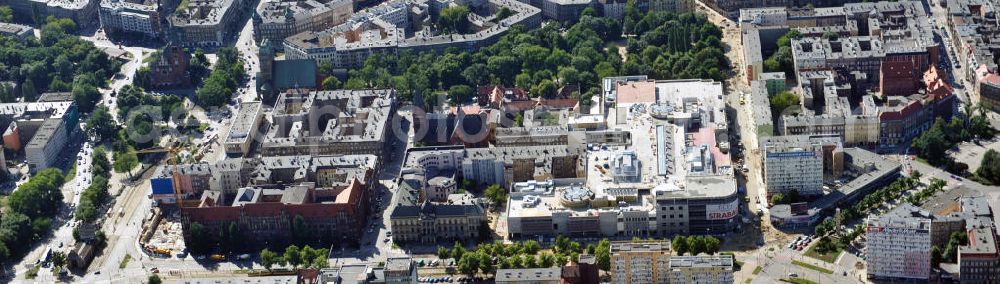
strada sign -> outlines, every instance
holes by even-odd
[[[734,199],[732,202],[723,204],[714,204],[706,205],[706,220],[720,220],[733,218],[737,215],[739,206],[738,201]]]

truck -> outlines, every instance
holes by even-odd
[[[225,256],[221,254],[212,254],[210,257],[212,260],[219,261],[225,260]]]
[[[238,259],[242,260],[246,260],[250,258],[250,255],[248,254],[242,254],[238,256]]]

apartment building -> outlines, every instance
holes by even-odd
[[[30,23],[36,26],[40,27],[44,25],[47,18],[51,16],[58,18],[67,18],[73,20],[79,28],[84,29],[97,27],[100,23],[98,13],[98,8],[100,1],[92,0],[6,0],[0,1],[0,5],[9,6],[13,11],[14,21]]]
[[[510,284],[557,284],[562,283],[562,270],[558,267],[551,267],[549,268],[532,268],[510,269],[499,269],[496,274],[495,283]]]
[[[929,213],[910,204],[904,204],[881,216],[867,218],[866,223],[866,230],[868,254],[867,263],[868,278],[925,280],[930,277],[931,267],[931,258],[930,254],[932,245],[931,235],[932,233],[931,226],[934,216]]]
[[[666,242],[647,242],[643,243],[623,242],[613,242],[610,247],[611,255],[611,282],[617,284],[639,284],[670,283],[671,276],[670,269],[670,262],[671,256],[670,243]]]
[[[170,6],[171,1],[164,1],[161,5],[161,1],[131,0],[101,0],[99,10],[100,23],[106,32],[118,32],[140,34],[150,38],[156,38],[162,35],[167,27],[165,12],[169,12],[176,4]]]
[[[187,7],[179,7],[169,16],[168,20],[171,26],[169,38],[175,43],[184,46],[194,46],[217,47],[222,46],[235,39],[241,27],[239,23],[244,17],[247,1],[243,0],[193,0],[185,2]]]
[[[669,258],[668,283],[677,284],[716,283],[722,284],[734,283],[734,260],[732,255],[720,255],[714,256],[700,255],[698,256],[673,256]]]
[[[353,14],[353,2],[348,0],[331,0],[313,1],[292,0],[288,1],[266,1],[258,6],[253,16],[254,26],[254,36],[257,41],[267,39],[273,42],[280,42],[289,36],[308,31],[319,31],[330,28],[343,23]]]

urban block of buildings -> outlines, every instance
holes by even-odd
[[[895,181],[900,175],[900,164],[889,161],[875,153],[861,148],[845,148],[840,151],[824,151],[828,149],[833,149],[832,145],[820,147],[824,147],[822,173],[834,173],[842,169],[842,173],[833,181],[824,180],[823,185],[823,195],[810,201],[792,204],[781,204],[773,205],[769,210],[770,220],[773,225],[780,228],[794,228],[811,226],[821,221],[823,217],[832,215],[836,207],[853,204],[872,192]],[[811,158],[794,157],[797,155],[807,155],[795,150],[788,152],[776,152],[764,154],[773,156],[765,159],[774,159],[774,154],[781,155],[793,155],[790,159],[799,160],[790,162],[804,162],[813,163],[812,167],[817,167],[816,162],[817,157]],[[797,170],[781,166],[765,168],[764,171],[786,171],[797,172]],[[808,178],[792,180],[805,185],[811,184]],[[843,164],[838,164],[841,159]]]
[[[677,234],[722,234],[735,229],[739,225],[737,190],[728,151],[728,124],[724,111],[722,86],[718,82],[699,80],[658,81],[636,80],[619,82],[612,85],[616,90],[608,115],[608,128],[615,128],[629,133],[628,143],[614,145],[589,143],[578,160],[582,174],[563,178],[556,176],[553,162],[553,177],[536,176],[532,180],[513,183],[507,207],[507,234],[514,238],[562,235],[575,236],[671,236]],[[471,164],[465,163],[462,171],[469,174]],[[516,172],[519,167],[517,162],[512,164]],[[469,154],[481,149],[468,149]]]
[[[948,31],[947,36],[954,45],[955,55],[958,61],[954,63],[956,68],[964,68],[964,78],[954,78],[957,80],[966,79],[970,86],[967,90],[973,96],[978,94],[979,100],[985,107],[994,111],[1000,111],[1000,77],[996,55],[998,36],[1000,25],[996,20],[997,4],[991,1],[973,0],[949,0],[936,2],[946,8],[948,13],[945,27]]]
[[[772,78],[764,78],[764,58],[777,51],[776,39],[791,30],[799,31],[803,37],[790,41],[800,105],[772,114],[775,120],[771,123],[755,121],[759,132],[771,132],[776,135],[835,135],[841,137],[845,146],[875,147],[880,151],[892,151],[908,145],[911,140],[930,127],[936,117],[950,117],[958,107],[952,88],[946,81],[947,75],[937,69],[938,45],[933,38],[929,19],[921,1],[852,3],[839,7],[807,9],[763,8],[742,10],[740,20],[744,47],[745,71],[753,89],[751,96],[752,110],[763,113],[768,100],[754,99],[762,94],[761,84],[771,92]],[[754,119],[763,120],[766,116],[755,112]],[[773,127],[774,131],[766,131],[767,126]]]
[[[343,0],[268,0],[261,3],[257,8],[253,16],[255,40],[259,41],[265,39],[279,43],[289,36],[308,31],[320,31],[344,23],[353,13],[353,1]]]
[[[931,212],[908,203],[900,206],[881,216],[872,216],[866,220],[867,252],[868,250],[867,269],[869,278],[896,281],[926,281],[932,279],[931,247],[944,248],[953,232],[965,231],[968,245],[958,247],[957,263],[940,263],[942,274],[960,283],[985,283],[1000,280],[1000,270],[997,265],[1000,260],[992,211],[985,196],[959,197],[954,212]]]
[[[31,172],[35,172],[57,165],[63,153],[65,146],[74,132],[78,128],[79,116],[76,105],[71,96],[47,94],[42,94],[38,102],[10,103],[0,104],[0,125],[4,129],[3,140],[4,148],[16,152],[24,151],[25,159]]]
[[[395,112],[395,91],[390,89],[370,90],[305,91],[296,89],[280,94],[271,114],[272,125],[262,140],[259,153],[265,156],[294,155],[366,154],[381,156],[389,136],[394,133],[391,118]]]
[[[194,223],[201,224],[207,231],[216,233],[235,224],[244,232],[255,237],[251,241],[260,242],[287,240],[292,237],[292,224],[295,219],[301,218],[315,241],[358,244],[372,209],[374,192],[373,188],[379,157],[372,155],[338,155],[334,156],[278,156],[262,157],[248,176],[228,175],[229,179],[247,180],[249,184],[236,186],[235,193],[230,189],[211,190],[211,184],[204,186],[206,174],[210,183],[215,176],[221,176],[217,165],[211,166],[201,165],[197,171],[189,171],[168,169],[163,171],[170,175],[169,181],[185,196],[196,196],[200,199],[186,199],[179,202],[182,221],[185,230]],[[248,173],[241,167],[224,169],[237,174]],[[191,192],[183,191],[190,184]]]
[[[331,62],[335,68],[348,68],[361,66],[367,57],[377,54],[388,54],[393,55],[403,51],[424,52],[433,51],[440,52],[452,46],[464,50],[474,50],[496,42],[512,25],[521,25],[529,29],[538,27],[541,22],[541,11],[537,8],[514,0],[472,1],[393,0],[355,13],[342,24],[320,31],[308,31],[293,35],[285,39],[283,43],[286,59],[309,59]],[[439,11],[453,5],[469,6],[472,32],[467,34],[442,33],[433,27],[431,19],[436,18]],[[496,12],[503,8],[513,11],[513,15],[502,19],[496,19]]]

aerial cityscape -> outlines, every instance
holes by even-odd
[[[0,283],[565,283],[569,284],[776,283],[1000,283],[1000,240],[993,211],[1000,201],[1000,1],[966,0],[875,1],[581,0],[0,0]]]

